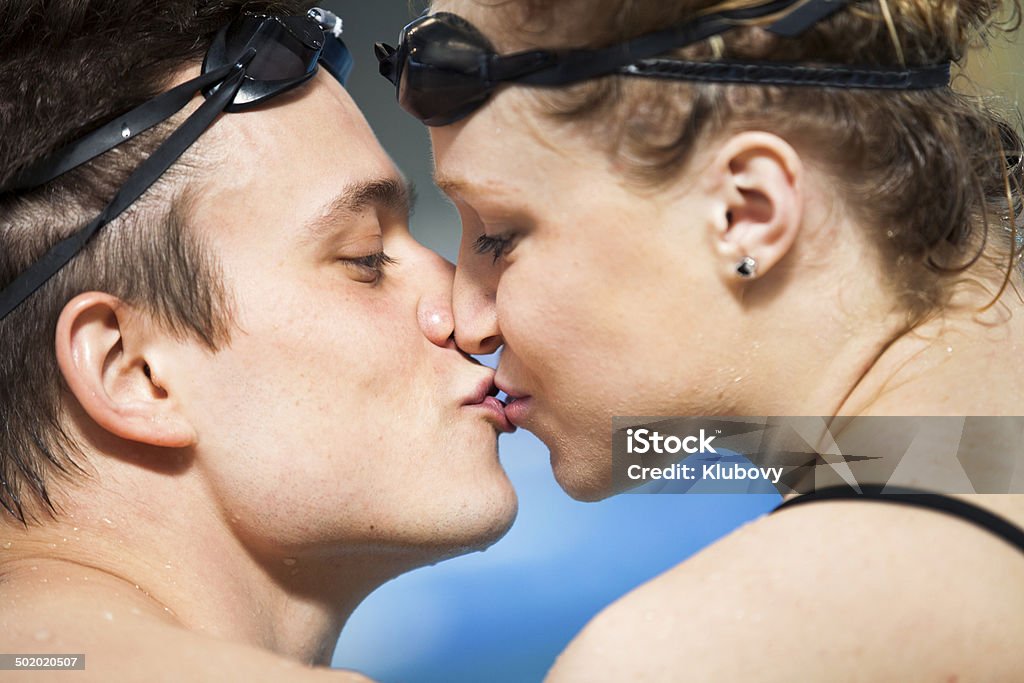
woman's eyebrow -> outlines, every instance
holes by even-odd
[[[470,179],[459,176],[440,174],[435,174],[434,183],[440,191],[451,198],[471,198],[476,195],[485,194],[489,196],[517,196],[517,192],[506,182],[500,179],[484,178]]]
[[[467,183],[460,179],[451,176],[441,175],[435,175],[434,182],[437,188],[445,194],[449,196],[454,196],[462,194],[467,187]]]
[[[383,208],[398,215],[408,217],[411,212],[415,198],[415,189],[409,181],[392,177],[382,177],[362,181],[348,186],[338,195],[320,207],[304,225],[302,233],[305,240],[314,240],[331,231],[336,230],[338,226],[373,207]]]

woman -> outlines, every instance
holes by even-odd
[[[1020,264],[1021,144],[1010,128],[977,101],[949,87],[949,67],[961,62],[969,46],[1014,23],[998,24],[1018,3],[891,0],[856,2],[559,2],[443,0],[407,28],[397,50],[378,47],[383,72],[397,83],[402,106],[431,126],[437,178],[462,215],[463,235],[454,295],[457,342],[473,354],[504,348],[496,382],[509,396],[508,419],[538,434],[549,445],[555,477],[573,497],[596,500],[611,490],[610,418],[633,415],[844,415],[846,430],[870,429],[869,416],[1013,415],[1019,413],[1024,329]],[[971,496],[955,516],[983,518],[982,529],[920,507],[947,504],[920,496],[914,506],[824,501],[760,519],[623,599],[592,622],[553,669],[552,680],[704,679],[903,680],[964,676],[993,681],[1019,678],[1024,576],[1024,505],[1019,496]],[[970,456],[1019,439],[1019,421],[1000,421],[970,444]],[[899,485],[928,483],[902,475],[887,480]],[[1014,471],[1009,453],[1000,472]],[[1011,522],[1001,528],[986,512]],[[766,626],[781,636],[768,642]]]

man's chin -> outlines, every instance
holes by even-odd
[[[433,564],[444,560],[471,553],[486,550],[504,537],[514,524],[518,511],[518,500],[513,492],[511,497],[501,501],[493,501],[493,505],[485,511],[479,510],[472,512],[468,509],[457,518],[450,520],[448,527],[439,531],[433,541],[424,543],[420,547],[423,556],[418,564]]]

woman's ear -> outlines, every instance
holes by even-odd
[[[193,427],[178,407],[177,398],[168,390],[161,360],[169,347],[159,344],[167,338],[147,316],[113,296],[98,292],[88,292],[79,295],[66,304],[58,319],[55,343],[57,362],[67,386],[85,412],[100,427],[119,438],[152,446],[171,448],[187,447],[195,443],[196,435]]]
[[[714,185],[720,196],[715,209],[719,214],[713,222],[714,248],[720,259],[720,272],[730,280],[755,278],[766,274],[791,250],[800,228],[803,216],[803,198],[804,167],[798,154],[790,144],[778,136],[766,132],[746,131],[728,138],[715,157],[711,169],[717,176]]]

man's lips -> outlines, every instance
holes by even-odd
[[[480,384],[474,394],[464,403],[464,407],[478,408],[487,411],[489,418],[499,431],[507,433],[515,431],[515,427],[510,422],[506,415],[505,406],[496,396],[498,389],[491,380],[487,379]]]

